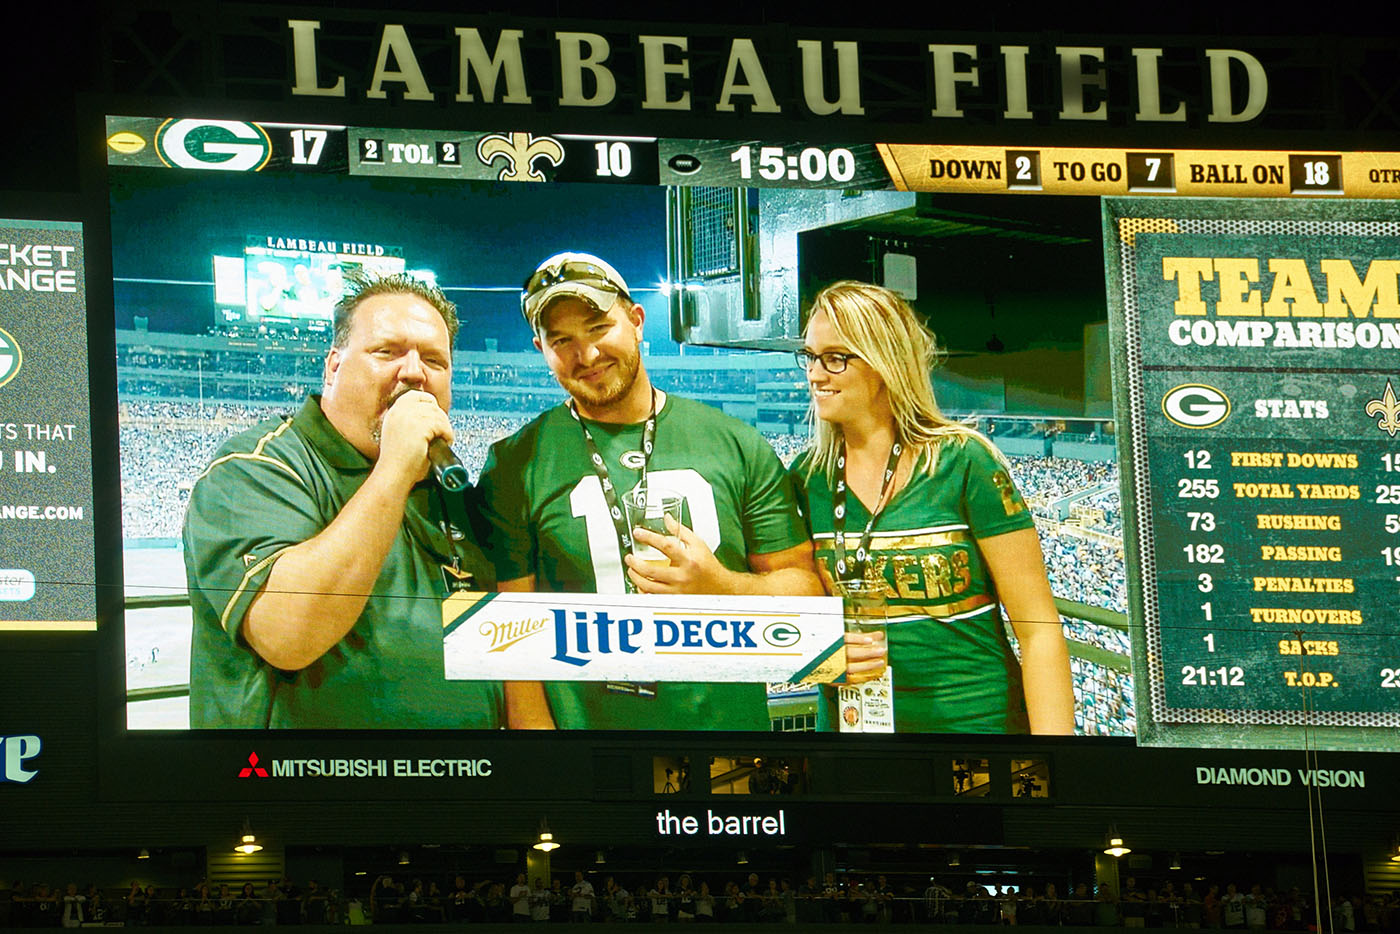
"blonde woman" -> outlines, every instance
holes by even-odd
[[[792,465],[816,546],[818,567],[829,592],[837,592],[837,581],[862,580],[884,592],[889,603],[888,661],[893,671],[895,728],[900,732],[1073,733],[1073,698],[1067,648],[1052,597],[1032,516],[1011,480],[1005,459],[984,436],[942,415],[935,401],[929,375],[937,353],[933,337],[899,295],[878,286],[843,280],[823,290],[815,300],[798,357],[804,366],[812,397],[814,444]],[[866,644],[848,646],[849,674],[870,676],[885,665],[885,646],[871,637],[854,636]],[[1021,650],[1019,665],[1004,628],[1002,606]]]

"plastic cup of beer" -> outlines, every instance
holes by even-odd
[[[673,519],[677,527],[681,524],[683,497],[676,492],[658,487],[644,487],[638,486],[625,495],[622,500],[626,520],[631,529],[643,528],[662,536],[674,536],[666,521],[667,517]],[[669,565],[669,558],[657,548],[637,540],[634,535],[631,554],[647,565],[664,567]]]
[[[848,663],[879,658],[881,665],[871,670],[847,675],[846,684],[853,684],[880,679],[888,666],[887,631],[888,607],[886,596],[879,583],[866,580],[835,581],[836,594],[842,598],[846,648]]]

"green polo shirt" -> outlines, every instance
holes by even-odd
[[[498,728],[503,721],[500,683],[445,680],[440,603],[449,593],[445,568],[475,575],[474,589],[493,589],[494,573],[478,547],[462,532],[465,522],[443,523],[444,511],[459,512],[431,483],[420,484],[412,491],[400,528],[360,618],[344,638],[314,663],[299,671],[281,671],[263,661],[241,638],[241,626],[251,601],[264,586],[280,554],[320,533],[360,488],[374,466],[329,423],[313,395],[292,419],[267,421],[229,440],[194,485],[184,524],[184,553],[194,624],[191,664],[190,721],[193,728]]]

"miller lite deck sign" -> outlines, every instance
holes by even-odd
[[[829,597],[630,595],[538,594],[465,592],[452,595],[443,604],[445,674],[449,680],[824,682],[842,681],[845,672],[844,625],[840,599]]]

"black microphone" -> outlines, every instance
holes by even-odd
[[[428,449],[428,457],[434,479],[445,491],[455,493],[464,491],[469,486],[469,476],[463,464],[447,442],[438,436],[430,442]]]

